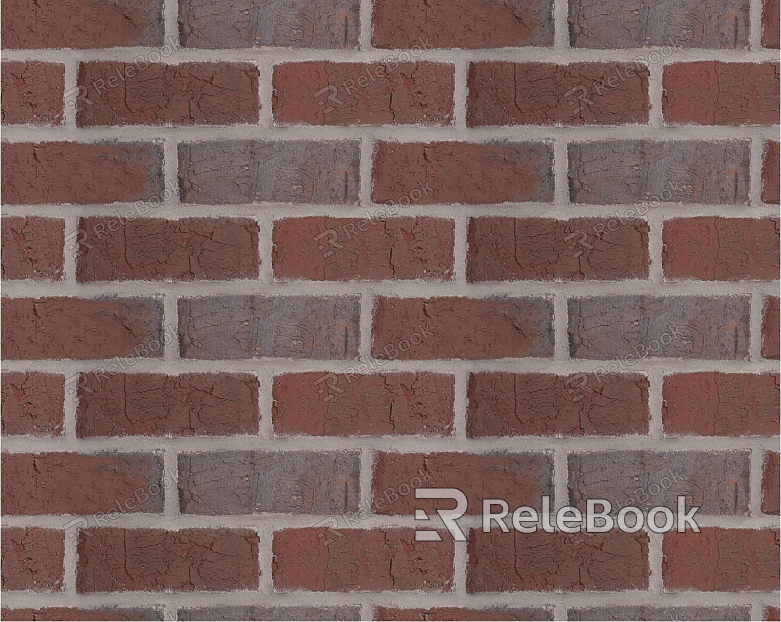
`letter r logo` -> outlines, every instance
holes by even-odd
[[[444,510],[437,510],[438,514],[455,541],[464,542],[468,539],[455,521],[464,515],[468,506],[466,495],[457,488],[419,488],[415,490],[415,499],[451,499],[457,502],[455,508]],[[415,541],[427,541],[438,542],[442,541],[438,532],[429,530],[415,530]],[[415,520],[427,521],[431,518],[421,509],[415,509]]]

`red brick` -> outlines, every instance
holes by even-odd
[[[258,378],[251,374],[185,374],[177,376],[135,373],[131,374],[82,374],[79,380],[76,435],[82,438],[106,436],[142,435],[149,436],[216,436],[258,433]]]
[[[389,504],[376,508],[375,513],[383,515],[413,515],[418,507],[430,515],[435,514],[436,509],[452,508],[452,501],[415,500],[415,488],[459,488],[467,497],[468,503],[467,514],[478,515],[482,513],[482,498],[501,498],[507,501],[512,509],[522,505],[539,507],[542,495],[553,496],[553,466],[551,457],[545,454],[511,454],[507,453],[477,454],[457,453],[407,454],[379,452],[375,457],[373,467],[372,494],[375,499],[385,496]]]
[[[468,2],[454,2],[447,0],[374,0],[372,18],[372,43],[375,47],[395,49],[412,48],[484,48],[538,46],[551,46],[553,42],[553,28],[552,3],[548,0],[503,0],[496,2],[489,0],[472,0]]]
[[[609,63],[579,63],[567,65],[548,63],[519,63],[488,61],[470,64],[468,79],[467,125],[474,127],[524,124],[537,125],[616,125],[648,122],[649,109],[648,86],[648,70],[644,65]]]
[[[372,355],[394,360],[482,359],[533,357],[551,357],[553,352],[552,307],[550,301],[543,298],[506,298],[476,299],[456,297],[423,298],[400,298],[378,297],[373,312]]]
[[[2,279],[7,280],[27,279],[40,280],[60,280],[63,270],[64,221],[37,217],[23,217],[5,216],[0,224],[2,233]]]
[[[12,49],[79,48],[92,48],[150,46],[160,45],[163,40],[162,0],[109,0],[72,0],[66,3],[55,0],[7,0],[2,7],[2,31],[3,47]]]
[[[762,336],[762,357],[768,359],[779,359],[779,343],[780,339],[779,328],[779,297],[765,297],[763,307]]]
[[[38,592],[56,592],[62,589],[64,577],[64,532],[48,529],[3,527],[0,537],[2,544],[2,590],[32,590]],[[4,514],[8,512],[4,508]]]
[[[409,143],[379,142],[375,148],[373,159],[372,198],[375,202],[401,204],[415,197],[414,192],[422,195],[417,204],[474,204],[553,200],[552,154],[550,146],[543,143],[477,143],[455,142]]]
[[[648,242],[648,226],[645,220],[618,226],[619,221],[614,219],[585,219],[563,220],[528,218],[479,217],[470,219],[468,235],[467,279],[471,282],[513,280],[614,280],[638,278],[647,278],[649,267]]]
[[[5,204],[89,204],[138,201],[157,196],[162,192],[162,151],[159,145],[148,143],[104,143],[46,142],[42,143],[2,143],[3,192]]]
[[[102,512],[162,512],[163,494],[161,489],[162,457],[154,454],[79,454],[71,453],[11,454],[5,453],[2,457],[2,493],[3,513],[10,515],[87,514]]]
[[[243,123],[257,123],[259,115],[258,84],[258,68],[253,63],[185,63],[174,65],[156,63],[88,62],[80,64],[77,84],[82,87],[78,99],[77,125],[83,127],[133,124],[154,125],[225,125]]]
[[[493,607],[489,609],[472,609],[452,607],[445,607],[429,609],[400,609],[384,607],[377,607],[374,612],[374,620],[381,621],[396,621],[401,622],[411,620],[423,620],[432,622],[439,621],[478,621],[551,620],[551,612],[545,609]]]
[[[63,297],[36,298],[5,298],[2,302],[2,340],[3,358],[35,360],[48,359],[96,359],[127,356],[162,357],[162,304],[159,300],[134,298],[84,299]]]
[[[781,173],[781,166],[779,163],[779,142],[767,141],[764,146],[763,155],[762,180],[762,201],[771,204],[779,204],[779,189]]]
[[[344,529],[334,530],[290,529],[275,532],[273,543],[273,578],[276,591],[304,590],[337,592],[402,590],[437,591],[448,592],[453,588],[453,566],[454,548],[453,541],[446,535],[441,542],[418,542],[414,540],[414,530],[389,528],[381,530]]]
[[[275,435],[348,436],[419,435],[428,436],[448,436],[452,433],[454,420],[454,380],[452,376],[429,373],[398,373],[358,375],[354,372],[365,364],[357,364],[354,369],[346,370],[341,374],[319,373],[286,374],[274,377],[272,415]]]
[[[569,609],[567,620],[572,621],[593,621],[602,622],[607,620],[638,621],[652,620],[657,621],[684,620],[688,622],[699,621],[746,621],[751,620],[751,605],[703,606],[685,606],[619,605],[615,606],[592,607]]]
[[[30,434],[34,436],[60,436],[64,422],[64,376],[34,372],[4,372],[0,378],[2,385],[2,407],[0,414],[3,435],[17,435]]]
[[[779,63],[731,63],[711,61],[672,64],[664,66],[662,107],[665,123],[672,124],[731,125],[772,125],[778,123],[779,111]]]
[[[135,609],[106,607],[97,609],[84,609],[57,607],[29,609],[2,609],[2,620],[8,620],[42,622],[52,622],[74,620],[99,622],[104,621],[140,621],[163,620],[161,611],[154,609]]]
[[[468,546],[467,589],[469,593],[520,591],[614,591],[647,589],[649,578],[648,553],[648,538],[646,533],[627,534],[617,530],[602,534],[566,534],[561,532],[549,533],[539,530],[532,534],[523,534],[513,531],[507,535],[498,530],[486,534],[477,528],[470,531]]]
[[[778,278],[780,265],[779,258],[779,219],[753,219],[710,217],[682,218],[664,221],[663,233],[663,267],[666,279],[696,279],[709,281],[772,280]]]
[[[44,126],[60,125],[63,119],[64,65],[31,61],[27,62],[7,62],[3,63],[1,70],[2,76],[2,124],[28,124]],[[5,38],[5,27],[2,34]]]
[[[779,0],[763,0],[762,7],[762,45],[767,48],[779,49],[779,15],[781,11],[779,4]]]
[[[273,225],[273,266],[276,279],[347,280],[420,279],[427,280],[450,280],[453,274],[454,220],[406,217],[371,220],[365,218],[339,219],[324,217],[277,220]]]
[[[763,611],[763,621],[776,621],[781,620],[781,610],[777,607],[765,607]]]
[[[772,591],[779,587],[779,531],[770,529],[759,530],[715,528],[702,527],[700,533],[689,531],[682,533],[671,531],[665,534],[663,544],[662,572],[665,591],[694,590],[716,592]]]
[[[106,528],[94,530],[79,543],[76,588],[78,593],[126,591],[219,591],[257,589],[259,573],[258,560],[258,536],[254,529],[184,529],[180,531],[168,531],[161,529],[120,529]]]
[[[334,621],[354,621],[361,620],[361,613],[360,606],[308,606],[304,605],[282,606],[273,604],[268,606],[258,605],[232,605],[179,609],[177,620],[182,621],[203,621],[210,622],[216,620],[280,620],[313,621],[325,620]]]
[[[247,218],[187,218],[179,220],[150,219],[128,220],[113,217],[92,217],[80,219],[79,251],[76,274],[78,282],[125,280],[224,280],[248,278],[257,278],[259,267],[257,220]]]
[[[399,63],[397,59],[392,58],[386,63],[338,63],[318,61],[275,65],[273,76],[273,109],[275,122],[280,124],[345,125],[419,124],[428,125],[450,125],[453,119],[454,65],[425,62],[415,63]]]
[[[775,452],[765,452],[763,462],[762,487],[762,513],[768,514],[778,515],[780,506],[779,495],[780,480],[779,475],[779,453]]]
[[[552,374],[518,374],[485,372],[471,374],[468,389],[467,436],[474,438],[510,436],[615,436],[647,433],[649,428],[648,381],[643,375],[605,375],[601,377],[583,374],[560,376]]]
[[[779,374],[730,374],[714,372],[697,373],[668,375],[664,378],[662,415],[665,433],[669,435],[736,436],[754,435],[773,436],[779,432]]]

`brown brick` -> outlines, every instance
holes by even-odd
[[[44,126],[61,125],[63,117],[64,65],[31,61],[19,62],[7,61],[2,64],[2,124],[28,124]],[[6,33],[3,27],[3,39]]]
[[[648,205],[655,206],[660,202],[722,204],[747,204],[749,197],[749,146],[747,141],[723,141],[719,142],[625,140],[621,141],[569,143],[569,184],[571,201],[582,204],[643,203],[648,210]]]
[[[529,218],[479,217],[470,219],[468,235],[467,279],[471,282],[513,280],[614,280],[638,278],[647,278],[649,266],[648,243],[648,225],[644,220],[620,226],[617,219],[585,219],[563,220]]]
[[[56,592],[62,589],[64,577],[64,532],[48,529],[4,527],[0,539],[2,543],[2,590],[32,590],[38,592]],[[4,514],[9,513],[6,505]],[[5,608],[2,616],[5,620]]]
[[[702,527],[700,533],[689,531],[682,533],[671,531],[664,535],[663,545],[662,571],[665,591],[695,590],[713,592],[771,591],[777,589],[779,582],[779,531],[770,529],[759,530],[715,528]]]
[[[147,591],[222,591],[248,589],[257,589],[259,573],[258,562],[258,537],[256,531],[248,529],[186,529],[179,531],[168,531],[161,529],[122,529],[105,528],[94,530],[79,543],[76,588],[78,593],[109,592],[130,590]]]
[[[223,607],[209,607],[194,609],[180,609],[178,613],[178,620],[185,621],[244,620],[299,621],[312,621],[329,620],[336,621],[361,620],[360,608],[356,606],[317,607],[311,606],[225,606]]]
[[[751,620],[751,606],[730,606],[716,607],[694,606],[643,606],[627,606],[593,607],[581,609],[568,609],[568,621],[596,621],[603,622],[611,620],[624,621],[649,621],[653,620],[664,621],[676,620],[699,621],[708,621],[715,620],[730,621]]]
[[[27,279],[40,280],[60,280],[63,272],[64,220],[33,217],[4,216],[1,223],[2,251],[2,279],[7,280]]]
[[[399,298],[377,297],[373,313],[373,355],[393,360],[470,359],[485,359],[553,356],[552,304],[549,300],[542,298],[508,298],[476,299],[456,297],[423,298]]]
[[[326,217],[280,219],[273,224],[273,266],[276,279],[347,280],[420,279],[427,280],[450,280],[453,274],[454,220],[407,217],[370,220],[366,218],[338,219]]]
[[[771,204],[779,204],[779,190],[781,171],[781,166],[779,163],[779,142],[767,141],[764,146],[763,155],[762,180],[762,193],[761,197],[763,202]]]
[[[135,298],[85,299],[62,297],[2,299],[2,340],[3,358],[16,360],[67,359],[95,359],[127,356],[162,357],[162,304],[160,300]],[[151,350],[157,344],[157,350]]]
[[[426,125],[450,125],[453,119],[454,65],[428,62],[400,63],[394,57],[385,63],[339,63],[316,61],[275,65],[273,73],[273,110],[275,122],[280,124],[345,125],[421,124]]]
[[[237,434],[256,434],[258,430],[258,382],[255,374],[185,374],[177,376],[138,373],[128,374],[99,374],[81,374],[79,382],[76,432],[79,438],[134,435],[155,436],[219,436]]]
[[[359,375],[354,372],[366,364],[361,363],[338,375],[320,372],[282,375],[274,377],[272,414],[275,435],[345,436],[421,435],[428,436],[448,436],[452,433],[454,420],[454,376],[426,373],[398,373]]]
[[[781,610],[777,607],[764,607],[763,612],[763,621],[774,621],[781,620]]]
[[[211,453],[180,454],[178,460],[180,509],[185,514],[225,515],[230,514],[255,514],[267,512],[290,514],[336,515],[355,511],[358,507],[360,458],[358,452],[267,452],[234,451]]]
[[[739,296],[717,297],[684,296],[670,297],[642,296],[609,296],[588,298],[572,298],[568,300],[570,353],[573,358],[586,359],[617,359],[599,372],[617,373],[628,360],[633,365],[639,358],[660,357],[728,360],[741,360],[748,357],[749,323],[749,298]]]
[[[779,468],[779,452],[765,452],[763,460],[762,485],[762,513],[776,515],[780,514],[779,489],[780,485]]]
[[[325,534],[322,529],[283,529],[274,533],[272,566],[275,591],[299,590],[341,592],[361,591],[414,590],[429,592],[438,591],[447,592],[453,588],[453,572],[454,542],[443,537],[443,542],[418,542],[414,540],[414,530],[390,528],[378,530],[343,529]]]
[[[767,48],[779,49],[779,13],[781,12],[779,0],[763,0],[762,5],[762,45]]]
[[[452,607],[445,607],[429,609],[400,609],[384,607],[376,607],[373,619],[379,621],[393,621],[424,620],[433,622],[438,621],[498,621],[531,620],[539,621],[552,620],[550,609],[512,608],[492,607],[488,609],[472,609]]]
[[[662,415],[665,434],[670,435],[735,436],[755,435],[772,436],[779,432],[779,374],[731,374],[712,372],[668,375],[664,378]]]
[[[57,607],[29,609],[2,609],[2,620],[49,622],[73,620],[88,621],[142,621],[163,620],[162,612],[157,609],[134,609],[106,607],[97,609],[84,609]]]
[[[227,296],[222,297],[179,299],[179,332],[182,357],[194,359],[248,359],[265,357],[327,359],[350,359],[358,356],[359,302],[356,296],[331,297],[285,296]]]
[[[779,359],[779,297],[765,297],[763,305],[762,336],[762,357],[768,359]]]
[[[34,436],[60,436],[64,422],[64,376],[34,372],[4,372],[0,378],[2,385],[2,407],[0,414],[3,435],[17,435],[30,434]]]
[[[159,195],[162,189],[162,151],[159,145],[148,143],[104,143],[46,142],[42,143],[2,143],[3,196],[6,204],[93,204],[145,200]]]
[[[421,195],[418,204],[473,204],[553,200],[552,152],[550,146],[542,143],[476,143],[456,142],[410,143],[379,142],[375,148],[373,159],[372,200],[379,203],[401,204],[414,198],[416,192]]]
[[[568,376],[559,376],[552,374],[521,374],[485,372],[470,374],[468,390],[467,436],[472,438],[510,436],[582,436],[647,434],[649,425],[648,382],[643,375],[596,375],[576,374]]]

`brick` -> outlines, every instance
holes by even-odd
[[[576,204],[593,204],[634,203],[654,207],[660,202],[720,204],[747,204],[749,199],[749,144],[745,141],[674,141],[622,140],[600,142],[572,143],[568,145],[570,198]]]
[[[569,5],[570,42],[573,47],[606,49],[662,46],[666,56],[673,50],[681,48],[737,49],[747,48],[749,43],[750,0],[676,0],[672,3],[663,5],[636,0],[570,0]]]
[[[422,298],[399,298],[377,297],[373,311],[372,354],[391,360],[480,359],[531,357],[550,357],[553,353],[552,305],[550,300],[542,298],[506,298],[476,299],[456,297]]]
[[[524,1],[520,0],[502,0],[498,3],[487,0],[476,0],[456,3],[445,0],[374,0],[372,16],[372,45],[381,48],[399,49],[408,48],[485,48],[539,46],[551,46],[553,42],[553,27],[552,2],[545,0]]]
[[[662,297],[652,296],[610,296],[587,298],[572,298],[568,300],[570,354],[575,359],[617,359],[599,372],[616,373],[620,370],[619,359],[625,363],[648,357],[660,357],[726,360],[740,360],[748,358],[749,334],[749,298],[738,296],[715,297],[681,296]]]
[[[90,536],[82,538],[78,546],[78,557],[76,587],[78,593],[111,592],[130,590],[162,592],[221,591],[248,589],[257,589],[259,573],[258,562],[258,536],[254,529],[185,529],[178,531],[168,531],[161,529],[124,529],[102,528],[92,530]]]
[[[763,304],[762,335],[762,357],[768,359],[779,359],[779,297],[765,297]]]
[[[182,0],[179,4],[179,22],[182,44],[186,47],[215,49],[226,48],[272,47],[353,49],[358,47],[359,13],[359,0],[288,0],[283,4],[261,0],[232,0],[227,11],[222,0]]]
[[[273,114],[276,124],[338,125],[342,126],[395,124],[450,125],[453,119],[454,65],[424,62],[400,63],[392,56],[386,63],[338,63],[317,61],[276,65],[273,71]]]
[[[429,515],[436,514],[435,509],[451,509],[453,501],[449,500],[442,502],[415,499],[415,488],[459,488],[468,499],[467,515],[481,515],[483,498],[503,498],[513,509],[521,505],[540,507],[542,495],[553,497],[553,465],[551,456],[542,453],[528,454],[495,453],[489,454],[471,454],[454,452],[423,454],[414,453],[410,454],[379,452],[374,457],[372,484],[372,494],[375,500],[385,496],[389,503],[375,509],[375,513],[382,515],[414,515],[416,508],[424,509]],[[386,491],[393,491],[389,499]]]
[[[2,241],[2,280],[30,279],[35,280],[60,280],[63,273],[64,220],[42,218],[33,216],[25,217],[5,216],[0,224]]]
[[[2,143],[2,168],[4,172],[2,188],[5,204],[92,204],[146,200],[162,192],[162,150],[160,145],[148,143],[106,143],[44,142],[40,143]]]
[[[132,124],[155,125],[226,125],[242,123],[257,123],[259,117],[258,82],[258,67],[252,63],[184,63],[175,65],[156,63],[139,64],[104,61],[80,63],[77,84],[82,88],[79,94],[79,108],[76,117],[78,127],[106,126]]]
[[[669,375],[664,378],[662,415],[664,430],[666,435],[743,436],[750,435],[773,436],[779,432],[779,374],[730,374],[714,372]]]
[[[30,124],[38,126],[53,126],[61,124],[63,117],[64,65],[31,61],[19,62],[6,62],[1,67],[3,96],[2,105],[2,124]],[[3,38],[5,38],[5,28],[3,28]]]
[[[3,358],[12,360],[71,359],[95,359],[127,356],[160,358],[162,354],[162,302],[156,299],[124,298],[84,299],[64,297],[2,299],[2,340]],[[156,343],[158,350],[152,350]]]
[[[564,65],[549,63],[519,63],[488,61],[471,63],[468,76],[467,125],[472,127],[512,125],[617,125],[649,122],[648,70],[644,65],[625,63],[579,63]]]
[[[779,452],[766,452],[763,459],[762,478],[762,513],[777,515],[780,513],[779,508],[779,489],[780,485],[779,468]]]
[[[83,609],[59,607],[51,607],[35,609],[2,609],[2,620],[33,621],[39,622],[48,621],[65,621],[69,620],[92,621],[142,621],[163,620],[162,611],[155,609],[135,609],[106,607],[97,609]]]
[[[359,183],[359,150],[357,141],[241,141],[179,143],[179,176],[182,202],[197,204],[254,203],[267,202],[333,204],[357,204]]]
[[[663,231],[663,268],[666,279],[687,279],[691,278],[709,281],[773,280],[778,277],[780,267],[779,256],[779,219],[753,219],[710,217],[680,218],[665,221]]]
[[[258,380],[254,374],[186,374],[175,376],[142,373],[124,374],[90,374],[81,374],[79,379],[76,433],[79,438],[137,435],[150,436],[222,436],[238,434],[257,434],[259,424],[258,393]]]
[[[682,533],[671,531],[665,534],[663,541],[662,573],[665,591],[696,590],[710,592],[716,591],[723,592],[768,591],[776,590],[779,582],[779,530],[765,529],[760,530],[715,528],[702,527],[700,533],[689,531]]]
[[[778,123],[779,111],[779,63],[732,63],[713,61],[671,64],[664,66],[662,107],[665,123],[672,124],[729,125],[772,125]]]
[[[454,547],[452,539],[443,538],[443,542],[418,542],[414,540],[414,529],[390,528],[379,530],[342,529],[326,538],[321,529],[288,529],[275,532],[273,542],[273,578],[275,591],[305,590],[318,592],[393,591],[414,590],[428,592],[448,592],[453,588],[453,567]]]
[[[766,621],[781,620],[781,610],[777,607],[764,607],[763,612],[763,620]]]
[[[283,296],[228,296],[222,297],[178,299],[181,354],[182,358],[215,360],[222,359],[247,359],[267,357],[322,359],[352,359],[358,356],[359,314],[359,302],[356,296],[331,297]]]
[[[779,142],[767,141],[764,146],[763,153],[762,180],[762,191],[761,198],[764,203],[775,204],[779,204],[779,192],[781,166],[779,162]]]
[[[553,199],[552,153],[550,145],[542,143],[509,143],[505,142],[481,143],[451,142],[412,143],[377,142],[373,157],[372,200],[378,203],[402,204],[416,193],[423,196],[414,201],[419,204],[477,204],[531,201],[547,202]]]
[[[648,381],[644,375],[604,375],[601,379],[583,374],[560,376],[552,374],[520,374],[484,372],[470,374],[468,389],[467,436],[471,438],[515,436],[613,436],[637,434],[647,434],[649,428]]]
[[[603,591],[644,590],[648,588],[648,536],[643,532],[628,534],[616,530],[605,534],[566,534],[561,532],[549,533],[539,530],[532,534],[522,534],[515,531],[505,534],[498,530],[486,533],[474,528],[470,533],[467,547],[468,555],[466,589],[470,593],[522,591]]]
[[[57,592],[62,589],[64,580],[64,532],[50,529],[3,527],[1,536],[2,560],[2,590],[32,590],[36,592]],[[5,620],[5,608],[2,616]],[[6,507],[4,514],[8,513]]]
[[[9,0],[2,5],[2,31],[3,47],[10,49],[81,48],[94,48],[145,46],[159,46],[163,41],[162,0],[109,0],[74,0],[64,3],[53,0]]]
[[[350,606],[318,607],[296,606],[285,607],[269,606],[228,606],[224,607],[212,607],[178,610],[178,620],[186,621],[243,620],[302,621],[332,620],[336,621],[361,620],[359,607]]]
[[[376,607],[373,620],[384,621],[405,621],[412,620],[441,621],[455,621],[459,620],[468,621],[492,621],[533,620],[538,621],[552,620],[551,612],[545,609],[523,608],[512,608],[492,607],[488,609],[472,609],[453,607],[445,607],[429,609],[400,609],[384,607]]]
[[[2,385],[2,407],[0,414],[3,435],[15,435],[30,434],[34,436],[60,436],[64,423],[64,376],[55,374],[47,374],[36,372],[4,372],[0,378]]]
[[[335,515],[358,510],[360,458],[358,452],[270,452],[232,451],[211,453],[180,454],[178,460],[180,509],[182,513],[212,515],[273,513],[296,514]]]
[[[721,620],[728,621],[751,620],[751,611],[750,606],[730,606],[716,607],[694,606],[679,607],[663,606],[644,606],[627,606],[595,607],[580,609],[569,609],[567,619],[571,621],[636,621],[655,620],[662,621],[677,620],[698,621]]]
[[[420,435],[425,436],[448,436],[452,434],[454,422],[454,377],[449,375],[428,373],[394,373],[359,375],[345,369],[344,377],[320,373],[287,374],[274,377],[272,415],[275,435],[346,436]]]
[[[616,219],[584,219],[562,220],[533,218],[479,217],[470,219],[468,234],[467,278],[469,282],[515,280],[616,280],[648,277],[649,264],[648,245],[648,225],[644,220],[619,226]]]
[[[779,0],[763,0],[762,5],[762,47],[779,49],[779,13],[781,12]]]
[[[326,217],[277,220],[273,225],[273,266],[276,279],[347,280],[377,280],[394,279],[451,280],[453,275],[454,251],[454,221],[424,217],[389,218],[380,220],[356,219],[337,219]]]
[[[162,456],[155,454],[80,454],[59,452],[61,453],[17,454],[4,453],[2,457],[2,473],[4,514],[13,515],[76,514],[90,514],[113,511],[122,513],[139,512],[162,512],[163,505],[162,482]]]
[[[586,511],[586,499],[606,499],[612,502],[614,514],[624,505],[633,505],[645,510],[662,505],[676,512],[678,495],[686,496],[687,507],[698,506],[702,515],[747,515],[749,511],[750,456],[748,452],[728,451],[721,452],[671,451],[617,451],[594,453],[569,454],[568,461],[570,503]]]
[[[78,282],[126,280],[224,280],[257,278],[259,269],[258,240],[258,225],[256,219],[242,218],[187,218],[179,220],[151,219],[126,220],[113,217],[90,217],[79,219],[79,249],[76,273]]]

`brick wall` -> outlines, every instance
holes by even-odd
[[[778,619],[779,545],[779,9],[777,0],[469,0],[71,0],[6,0],[2,7],[3,58],[2,385],[2,618],[39,620],[526,619]],[[700,507],[701,533],[511,534],[480,532],[479,498],[496,495],[518,506],[551,494],[557,507],[599,496],[640,505],[673,504],[678,493]],[[459,486],[469,498],[467,542],[415,542],[414,486]]]

